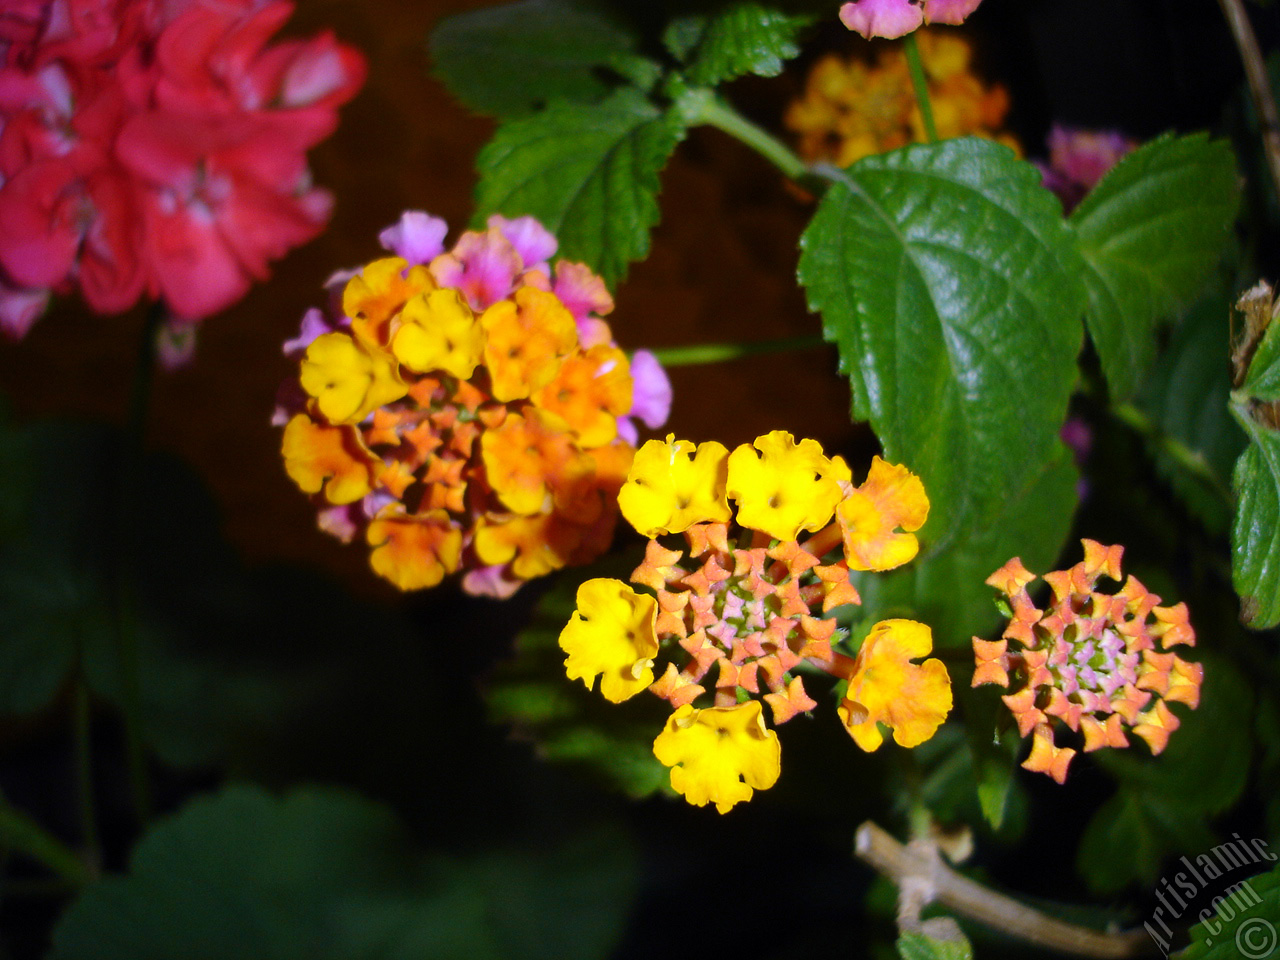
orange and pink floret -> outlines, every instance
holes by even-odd
[[[1095,589],[1101,577],[1120,582],[1122,548],[1085,539],[1083,560],[1069,569],[1044,575],[1053,596],[1044,610],[1035,607],[1027,588],[1037,578],[1015,557],[986,581],[1006,596],[1012,616],[999,641],[973,640],[976,668],[971,685],[996,684],[1014,691],[1003,697],[1023,736],[1032,735],[1031,753],[1022,766],[1063,782],[1077,749],[1056,743],[1056,732],[1064,728],[1083,737],[1083,752],[1129,746],[1129,732],[1145,740],[1154,755],[1162,752],[1181,722],[1168,705],[1177,701],[1193,709],[1199,704],[1203,666],[1180,658],[1172,649],[1196,643],[1185,603],[1167,607],[1135,577],[1128,575],[1120,589],[1111,594]]]

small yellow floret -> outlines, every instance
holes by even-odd
[[[371,349],[341,331],[320,335],[309,345],[301,367],[300,382],[304,390],[316,400],[320,411],[332,424],[357,423],[377,408],[406,396],[407,388],[398,376],[394,358],[375,348]]]
[[[928,518],[929,504],[922,481],[905,467],[888,463],[877,456],[873,461],[867,480],[847,496],[836,508],[836,516],[841,526],[848,565],[853,570],[887,571],[908,562],[916,556],[919,546],[915,533]],[[905,533],[895,533],[895,528],[901,528]]]
[[[460,380],[468,380],[481,360],[485,342],[484,333],[470,309],[454,289],[441,289],[413,297],[406,304],[400,316],[400,325],[392,339],[391,349],[401,363],[414,372],[425,373],[441,370]]]
[[[367,542],[374,548],[370,556],[371,568],[405,592],[436,586],[445,576],[457,570],[461,555],[462,533],[443,510],[434,510],[421,514],[407,514],[399,503],[384,508],[370,525],[366,533]]]
[[[479,320],[487,336],[483,359],[490,373],[493,395],[498,401],[507,402],[528,397],[551,381],[559,370],[560,361],[578,345],[576,324],[572,315],[554,294],[527,286],[515,291],[514,300],[501,300],[486,309]]]
[[[741,444],[728,458],[727,494],[738,501],[737,520],[744,526],[766,532],[773,538],[784,541],[795,540],[801,530],[817,531],[829,522],[836,505],[843,496],[839,481],[851,481],[850,470],[841,458],[828,459],[817,441],[806,439],[796,444],[791,434],[784,431],[774,431],[755,440],[754,445]]]
[[[351,321],[351,329],[356,338],[372,346],[386,346],[390,338],[392,322],[408,300],[417,294],[429,292],[437,286],[428,269],[420,265],[409,268],[404,258],[388,257],[371,262],[347,282],[343,294],[343,311]]]
[[[656,628],[657,604],[652,597],[636,593],[631,587],[616,579],[598,578],[583,582],[577,592],[577,610],[560,635],[559,645],[567,653],[566,670],[569,679],[582,679],[587,688],[591,688],[597,675],[601,676],[600,691],[605,698],[616,703],[625,700],[647,688],[653,681],[653,660],[658,651]]]
[[[780,745],[776,733],[765,728],[760,703],[753,700],[731,707],[716,707],[699,710],[688,704],[679,707],[669,718],[665,728],[655,741],[653,751],[658,760],[671,769],[670,780],[673,789],[682,794],[689,803],[700,806],[713,802],[722,815],[737,803],[751,798],[755,789],[767,789],[775,783],[780,773]]]
[[[637,452],[618,500],[622,514],[642,536],[653,537],[663,533],[680,533],[695,523],[708,522],[726,523],[732,515],[726,498],[728,452],[724,445],[712,440],[696,446],[688,440],[676,441],[670,433],[665,441],[649,440]]]
[[[304,414],[294,415],[285,428],[282,445],[282,452],[287,473],[304,492],[314,494],[323,490],[328,502],[339,505],[355,502],[370,492],[370,462],[378,462],[359,448],[356,440],[347,434],[350,428],[335,427],[316,423]]]
[[[858,655],[856,668],[838,712],[848,731],[862,749],[873,752],[884,741],[876,722],[892,727],[895,741],[905,747],[914,747],[930,739],[949,713],[952,703],[950,680],[944,664],[939,659],[931,659],[918,666],[909,661],[932,652],[931,630],[927,625],[910,620],[896,619],[879,622],[873,626]]]

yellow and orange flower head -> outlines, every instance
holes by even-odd
[[[467,233],[446,253],[442,220],[411,212],[379,237],[392,255],[332,279],[329,311],[309,310],[298,338],[284,346],[300,363],[298,378],[283,386],[275,420],[285,427],[282,450],[288,475],[318,503],[320,527],[348,542],[363,534],[374,571],[406,591],[435,585],[457,571],[468,591],[506,597],[527,579],[594,559],[608,547],[618,515],[617,495],[636,452],[635,416],[653,428],[665,421],[671,386],[655,359],[641,350],[632,361],[615,345],[603,315],[614,305],[602,281],[584,265],[562,261],[550,268],[557,241],[532,218],[492,218],[487,231]]]
[[[656,757],[671,769],[670,785],[694,805],[714,804],[721,814],[777,781],[780,758],[778,736],[764,725],[763,705],[769,706],[774,726],[818,707],[805,688],[802,672],[825,672],[848,680],[850,693],[840,713],[858,745],[870,751],[880,745],[879,723],[891,729],[899,745],[914,746],[930,738],[951,708],[950,682],[941,662],[910,663],[931,650],[928,627],[903,619],[877,624],[856,659],[833,648],[842,638],[827,613],[861,599],[851,583],[846,531],[837,516],[848,499],[872,497],[888,524],[922,524],[928,507],[919,480],[904,469],[883,464],[862,487],[854,488],[849,468],[840,457],[827,458],[819,444],[777,430],[729,452],[722,444],[650,440],[637,453],[618,497],[623,516],[649,540],[644,561],[632,574],[631,582],[652,592],[644,595],[618,580],[589,580],[578,593],[578,611],[561,635],[568,675],[590,684],[598,674],[605,697],[623,700],[645,687],[670,703],[674,712],[653,746]],[[886,569],[901,550],[878,526],[876,536],[858,544],[861,569]],[[654,537],[682,532],[687,550],[670,549]],[[886,469],[896,482],[879,479]]]
[[[1130,744],[1126,731],[1146,740],[1153,754],[1161,753],[1180,721],[1166,704],[1176,700],[1193,709],[1198,705],[1203,673],[1201,665],[1183,660],[1171,649],[1178,645],[1194,646],[1195,638],[1185,603],[1167,607],[1131,575],[1117,592],[1107,593],[1094,589],[1102,576],[1120,582],[1122,549],[1085,539],[1083,560],[1072,568],[1043,576],[1052,591],[1052,601],[1044,611],[1035,607],[1026,588],[1036,579],[1015,557],[986,581],[1006,595],[1012,615],[1000,641],[973,640],[976,664],[973,687],[992,682],[1013,691],[1002,698],[1013,714],[1022,736],[1033,735],[1032,750],[1023,767],[1048,774],[1062,783],[1076,748],[1057,745],[1055,733],[1062,728],[1082,734],[1084,752]]]
[[[803,95],[790,105],[783,122],[799,137],[799,152],[807,162],[828,161],[844,167],[868,155],[884,152],[927,139],[914,93],[909,68],[901,40],[857,41],[861,53],[845,59],[831,53],[819,59],[810,72]],[[927,77],[937,134],[943,139],[971,135],[999,141],[1020,151],[1017,141],[1001,129],[1010,104],[1004,87],[984,84],[971,71],[972,48],[967,41],[953,32],[924,29],[916,32]]]

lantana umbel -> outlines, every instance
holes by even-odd
[[[464,232],[451,250],[444,250],[445,223],[421,212],[410,212],[379,237],[393,254],[332,279],[329,311],[313,309],[304,317],[300,336],[285,345],[286,354],[300,360],[300,375],[284,386],[274,421],[284,427],[282,451],[288,475],[320,506],[320,526],[346,543],[360,535],[369,543],[373,570],[403,590],[426,588],[461,570],[467,592],[504,597],[530,579],[597,558],[610,544],[617,517],[617,496],[633,460],[637,417],[653,429],[665,422],[671,398],[669,381],[651,354],[623,354],[602,317],[614,304],[602,281],[581,263],[548,263],[558,243],[535,219],[493,217],[487,230]]]
[[[904,36],[927,24],[936,23],[959,25],[979,6],[982,0],[854,0],[840,7],[840,20],[850,29],[869,39],[875,37],[892,39]]]
[[[843,168],[866,156],[886,152],[914,142],[927,143],[927,133],[915,94],[905,48],[902,43],[861,45],[862,49],[847,56],[828,53],[817,60],[806,78],[804,92],[788,106],[783,123],[798,136],[797,151],[809,164],[825,160]],[[969,41],[952,30],[924,29],[917,34],[937,135],[944,139],[970,135],[996,140],[1021,153],[1020,143],[1002,127],[1011,102],[1004,86],[984,83],[972,69],[973,49]]]
[[[649,541],[644,561],[629,578],[648,593],[615,579],[588,579],[577,591],[577,609],[560,636],[568,676],[592,688],[598,676],[603,697],[618,703],[646,689],[669,702],[673,712],[653,748],[658,760],[671,768],[670,785],[694,805],[714,804],[721,813],[775,783],[780,771],[780,743],[765,723],[762,704],[768,704],[775,727],[816,708],[801,674],[827,674],[848,681],[838,713],[846,729],[864,751],[879,748],[887,727],[899,744],[912,748],[930,738],[951,709],[950,680],[941,661],[912,662],[932,652],[929,627],[906,619],[877,622],[855,657],[839,653],[836,621],[826,617],[838,606],[861,602],[849,570],[885,571],[912,560],[919,548],[915,533],[927,519],[928,501],[919,477],[876,457],[865,481],[857,487],[843,458],[825,456],[819,444],[776,430],[730,452],[718,442],[648,441],[637,453],[618,498],[623,516]],[[688,552],[662,546],[657,537],[683,533]]]
[[[1076,749],[1055,743],[1055,731],[1064,727],[1084,735],[1083,751],[1128,746],[1127,731],[1145,740],[1154,755],[1163,751],[1180,722],[1167,704],[1178,701],[1193,709],[1198,706],[1203,674],[1202,665],[1181,659],[1172,649],[1178,645],[1194,646],[1195,637],[1184,602],[1167,608],[1131,574],[1115,594],[1094,590],[1100,577],[1120,581],[1123,548],[1085,539],[1083,560],[1069,569],[1045,574],[1053,599],[1045,611],[1035,607],[1026,588],[1036,579],[1015,557],[985,581],[1006,594],[1012,615],[1000,641],[973,640],[976,665],[972,686],[994,683],[1015,690],[1002,698],[1012,712],[1022,736],[1033,735],[1031,752],[1022,767],[1047,774],[1062,783]]]
[[[31,0],[5,8],[0,33],[0,331],[21,338],[41,314],[50,295],[77,288],[96,313],[121,313],[143,296],[160,299],[176,320],[191,323],[229,307],[268,273],[268,263],[318,234],[331,215],[332,195],[312,183],[305,152],[334,132],[338,108],[353,97],[365,78],[364,58],[326,33],[309,40],[268,41],[294,11],[291,3],[265,0]]]

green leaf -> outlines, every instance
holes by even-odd
[[[558,103],[533,116],[505,122],[479,156],[476,224],[483,223],[492,213],[535,216],[558,237],[563,257],[587,262],[612,285],[624,276],[630,262],[645,257],[649,249],[649,232],[658,220],[659,173],[686,130],[676,115],[662,111],[634,89],[622,89],[598,105]]]
[[[1088,293],[1087,323],[1113,397],[1125,398],[1136,389],[1156,353],[1155,324],[1196,295],[1223,253],[1240,202],[1234,154],[1226,140],[1210,141],[1205,133],[1183,137],[1167,135],[1147,143],[1121,160],[1073,212],[1070,219],[1088,268],[1083,275]]]
[[[1021,496],[1062,449],[1058,436],[1076,373],[1075,363],[1082,336],[1079,259],[1055,198],[1041,186],[1039,173],[1002,146],[969,138],[906,148],[859,161],[827,193],[803,238],[799,274],[812,308],[821,312],[825,338],[835,341],[852,386],[854,416],[870,420],[889,459],[920,473],[933,505],[924,533],[936,550],[971,532],[988,529],[1011,497]]]
[[[587,960],[608,956],[627,916],[634,891],[632,853],[626,836],[602,827],[565,839],[463,858],[415,853],[414,844],[388,810],[341,790],[308,787],[278,799],[255,787],[233,785],[214,796],[194,801],[175,816],[156,824],[135,849],[128,874],[92,884],[69,909],[54,934],[54,960],[160,960],[177,956],[199,960],[248,955],[265,960],[365,960],[422,957],[463,960],[519,956],[537,960]]]
[[[960,534],[944,549],[927,549],[914,562],[888,573],[854,573],[853,578],[864,603],[854,613],[868,624],[891,617],[915,618],[930,624],[936,647],[967,647],[975,634],[986,635],[1002,621],[995,591],[985,583],[987,577],[1014,556],[1020,556],[1028,569],[1045,573],[1056,560],[1068,534],[1077,499],[1078,474],[1065,447],[1060,444],[1053,458],[1037,469],[1029,468],[998,511],[989,515],[987,527]]]
[[[1226,360],[1232,294],[1227,282],[1200,299],[1178,322],[1167,345],[1134,401],[1146,412],[1163,435],[1178,441],[1197,454],[1220,482],[1217,490],[1190,474],[1156,443],[1148,445],[1160,473],[1189,508],[1213,533],[1225,533],[1231,521],[1231,508],[1220,491],[1228,491],[1232,468],[1248,441],[1229,411],[1230,367]]]
[[[902,960],[973,960],[973,948],[955,921],[947,917],[939,917],[924,921],[921,931],[908,931],[901,933],[896,943],[898,954]]]
[[[1078,850],[1077,865],[1089,888],[1098,894],[1112,894],[1129,887],[1151,890],[1159,876],[1162,863],[1172,853],[1208,850],[1215,842],[1215,836],[1200,817],[1183,809],[1176,799],[1122,790],[1099,808],[1084,832]]]
[[[686,65],[686,79],[696,86],[712,86],[746,74],[772,77],[781,73],[784,63],[798,55],[797,34],[812,18],[791,16],[755,3],[742,3],[710,17],[690,16],[673,20],[664,34],[664,41],[669,51]]]
[[[1267,402],[1280,400],[1280,323],[1273,321],[1268,326],[1252,358],[1241,390],[1253,399]]]
[[[1261,960],[1274,956],[1280,943],[1276,930],[1280,925],[1280,867],[1274,867],[1269,872],[1227,885],[1214,899],[1214,914],[1191,927],[1191,945],[1173,955],[1176,960]]]
[[[1172,708],[1181,721],[1161,756],[1143,756],[1144,747],[1136,743],[1127,750],[1100,750],[1094,757],[1119,780],[1119,791],[1095,815],[1086,829],[1079,851],[1079,867],[1089,886],[1097,892],[1112,893],[1131,885],[1149,888],[1157,878],[1162,865],[1171,854],[1203,852],[1216,843],[1210,820],[1236,804],[1248,781],[1253,745],[1250,729],[1240,724],[1240,716],[1252,716],[1254,696],[1247,681],[1228,660],[1204,657],[1205,673],[1200,705],[1194,712],[1175,704]],[[1124,858],[1117,858],[1116,850],[1126,850]]]
[[[1233,476],[1233,485],[1237,498],[1236,512],[1232,530],[1232,574],[1234,587],[1241,599],[1241,619],[1255,629],[1269,628],[1280,623],[1280,433],[1256,423],[1248,413],[1233,404],[1232,409],[1249,436],[1249,445],[1237,463]]]
[[[593,566],[590,571],[566,572],[540,602],[529,625],[517,636],[513,658],[499,666],[485,691],[492,719],[512,725],[520,735],[533,741],[542,757],[583,768],[636,799],[658,792],[670,792],[668,770],[654,757],[651,744],[661,730],[663,718],[648,696],[617,704],[608,703],[596,690],[587,690],[581,681],[565,677],[565,655],[557,641],[576,608],[576,588],[588,578],[613,575],[625,579],[641,558],[637,555],[627,555]]]
[[[507,117],[527,114],[557,98],[590,103],[606,98],[624,76],[631,76],[647,64],[651,72],[659,68],[636,53],[638,37],[603,6],[583,0],[526,0],[467,12],[443,20],[433,33],[430,46],[437,73],[453,95],[477,112]]]

